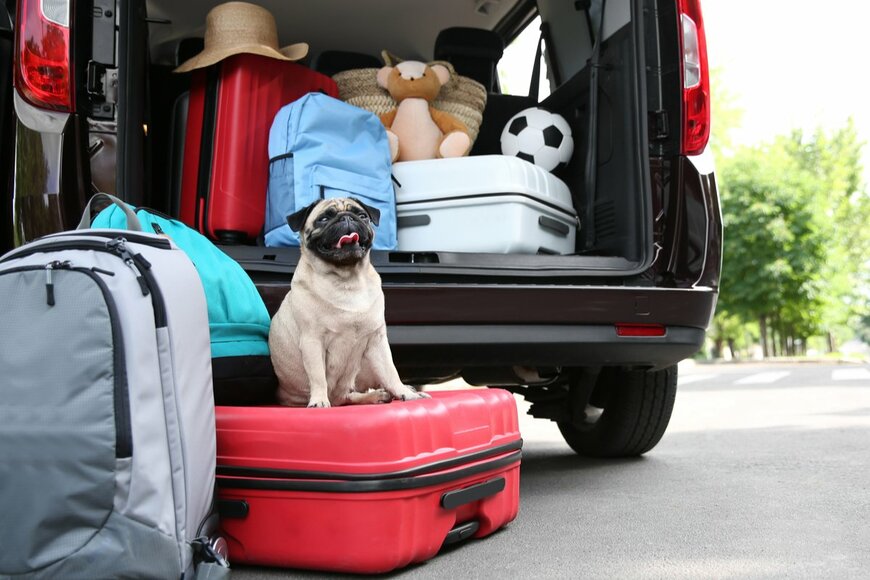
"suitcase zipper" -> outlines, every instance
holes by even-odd
[[[0,272],[0,275],[42,270],[46,271],[46,284],[47,302],[50,307],[55,305],[53,272],[60,269],[83,273],[95,282],[102,293],[109,315],[113,346],[113,364],[114,372],[113,395],[114,418],[116,433],[116,441],[115,458],[132,458],[132,431],[129,400],[129,387],[124,356],[124,341],[117,306],[106,283],[95,272],[88,268],[73,266],[70,260],[59,261],[55,260],[42,266],[38,265],[18,267]],[[113,273],[101,271],[113,275]]]
[[[431,485],[438,485],[508,466],[519,462],[522,456],[522,438],[512,442],[480,451],[403,470],[385,473],[343,473],[234,466],[218,464],[216,470],[218,487],[354,493],[414,489]]]
[[[410,477],[391,477],[384,479],[351,480],[345,479],[334,480],[249,477],[230,475],[218,466],[216,485],[225,488],[317,492],[340,493],[360,493],[408,490],[452,483],[467,478],[520,465],[522,450],[516,450],[494,458],[444,472],[426,474]]]

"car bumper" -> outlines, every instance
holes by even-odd
[[[470,367],[498,368],[515,366],[538,367],[612,366],[616,365],[662,367],[670,365],[693,355],[703,344],[705,333],[703,329],[687,327],[668,327],[664,335],[655,337],[620,337],[614,325],[545,325],[539,324],[515,325],[412,325],[388,326],[388,335],[394,359],[398,368],[405,370],[420,368],[449,368],[464,369]]]
[[[661,367],[676,363],[700,350],[715,307],[717,293],[711,289],[669,289],[638,287],[590,286],[526,286],[437,284],[385,284],[386,318],[390,343],[396,365],[402,370],[429,368],[443,377],[467,367],[554,366],[621,365]],[[257,285],[270,312],[275,312],[289,289],[286,283],[262,283]],[[617,335],[616,324],[650,324],[664,326],[662,336],[627,337]]]

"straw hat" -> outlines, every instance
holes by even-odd
[[[268,10],[259,6],[244,2],[227,2],[212,9],[207,16],[203,51],[176,68],[174,72],[186,72],[214,64],[232,55],[242,53],[250,53],[287,61],[296,61],[307,56],[309,46],[305,43],[299,43],[278,49],[277,29],[274,18]]]

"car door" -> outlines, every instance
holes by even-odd
[[[15,4],[14,0],[2,0],[0,4],[0,152],[0,190],[0,247],[1,254],[12,247],[12,171],[14,156],[10,153],[14,151],[12,90],[13,54],[14,37],[13,16]]]

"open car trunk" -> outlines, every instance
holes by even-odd
[[[653,262],[656,206],[651,185],[649,109],[679,119],[679,110],[665,110],[670,102],[663,93],[679,89],[664,85],[661,61],[674,55],[662,55],[655,35],[674,32],[673,14],[658,14],[654,0],[592,2],[586,10],[581,3],[542,0],[537,5],[533,2],[477,3],[491,13],[485,19],[465,21],[459,7],[449,24],[467,26],[484,24],[510,40],[538,14],[543,22],[543,55],[551,93],[540,101],[533,96],[508,96],[491,89],[473,155],[501,153],[499,137],[505,122],[525,107],[539,106],[564,117],[571,127],[575,150],[568,165],[555,170],[555,175],[568,186],[578,222],[575,246],[566,254],[453,252],[416,250],[373,251],[372,260],[385,282],[524,281],[531,283],[562,281],[619,284],[644,272]],[[119,19],[119,145],[117,182],[129,200],[144,199],[144,204],[171,214],[176,207],[171,195],[177,178],[180,135],[177,112],[170,114],[179,95],[189,88],[188,75],[172,74],[188,43],[184,39],[202,32],[201,24],[214,2],[179,3],[163,0],[132,0]],[[317,60],[317,52],[335,48],[378,53],[385,38],[396,38],[397,20],[407,8],[397,9],[393,18],[374,17],[388,2],[372,2],[369,21],[350,38],[343,37],[340,24],[327,36],[315,37],[327,16],[351,8],[337,1],[294,6],[292,26],[286,26],[287,10],[275,2],[262,4],[275,13],[282,45],[302,39],[312,44],[309,59]],[[249,243],[222,247],[240,262],[259,284],[286,280],[299,258],[298,248],[268,248]],[[409,40],[397,47],[407,59],[432,60],[432,50],[423,45],[439,30],[433,29],[414,44]],[[461,1],[413,6],[421,22],[431,10],[437,24]],[[483,232],[498,225],[481,223],[479,232],[456,232],[457,236],[488,235]],[[147,75],[141,78],[131,72],[147,62]],[[250,171],[267,171],[265,164]],[[655,65],[650,75],[648,61]]]

